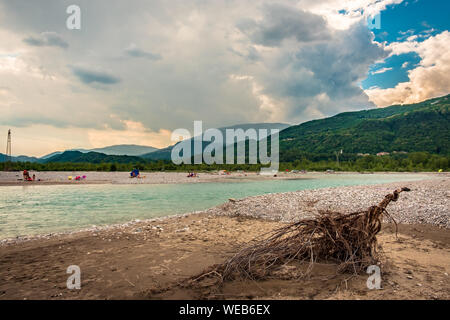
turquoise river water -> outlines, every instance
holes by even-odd
[[[78,185],[30,186],[10,186],[0,187],[0,239],[14,237],[22,235],[33,235],[82,229],[93,225],[97,226],[127,222],[136,219],[146,219],[190,212],[209,208],[222,203],[231,198],[239,198],[270,193],[286,192],[299,190],[354,185],[365,185],[401,181],[420,180],[428,176],[419,174],[330,174],[311,179],[277,180],[234,182],[218,182],[189,184],[133,185]]]

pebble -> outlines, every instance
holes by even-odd
[[[391,202],[387,209],[389,213],[398,223],[409,224],[427,223],[446,228],[450,228],[450,184],[450,179],[446,175],[444,178],[419,181],[400,182],[375,185],[328,188],[273,194],[268,194],[244,198],[234,202],[230,201],[216,207],[206,210],[206,212],[218,215],[237,216],[247,216],[290,223],[303,218],[312,217],[321,210],[329,210],[349,213],[366,209],[371,206],[380,202],[384,196],[401,187],[408,186],[412,191],[402,193],[397,202]],[[385,221],[389,223],[389,218],[385,216]]]

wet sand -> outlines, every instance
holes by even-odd
[[[255,236],[263,234],[281,225],[279,222],[242,217],[212,216],[205,213],[178,218],[174,217],[155,223],[143,223],[123,228],[91,233],[87,232],[55,237],[46,240],[30,241],[0,247],[0,299],[447,299],[450,299],[450,234],[448,230],[426,225],[401,225],[398,239],[393,235],[391,226],[385,225],[379,239],[384,253],[382,261],[382,290],[369,290],[366,286],[367,275],[336,274],[336,266],[329,264],[317,264],[310,279],[299,280],[284,280],[282,275],[277,279],[256,282],[250,281],[235,281],[228,283],[219,291],[177,289],[155,294],[174,283],[196,274],[213,264],[222,262],[236,251],[238,247],[252,240]],[[69,290],[66,286],[67,277],[66,270],[69,265],[78,265],[81,270],[81,290]]]

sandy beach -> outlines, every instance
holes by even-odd
[[[236,201],[231,201],[203,212],[147,221],[136,221],[121,225],[102,227],[76,232],[4,241],[0,244],[0,299],[231,299],[450,299],[450,234],[449,230],[450,180],[445,174],[433,180],[321,189],[251,197]],[[399,200],[388,208],[389,212],[399,223],[399,234],[397,239],[392,224],[386,222],[379,237],[380,250],[382,250],[382,290],[369,290],[366,285],[367,275],[337,274],[334,264],[317,264],[308,279],[289,280],[290,270],[280,270],[278,277],[263,281],[235,281],[227,283],[220,289],[167,289],[173,284],[196,274],[214,264],[222,262],[257,237],[289,222],[313,215],[317,210],[330,209],[348,212],[365,208],[379,202],[385,194],[401,186],[408,186],[412,192],[402,194]],[[67,271],[68,265],[78,265],[82,273],[82,286],[80,290],[66,289]]]
[[[162,184],[185,183],[191,183],[238,180],[243,179],[267,179],[268,177],[259,175],[253,172],[234,172],[227,175],[219,172],[207,173],[200,173],[198,177],[192,178],[187,177],[188,172],[140,172],[141,178],[130,178],[129,172],[86,172],[78,171],[70,172],[66,171],[62,172],[51,171],[41,172],[35,172],[31,171],[29,175],[36,174],[36,178],[41,180],[29,182],[23,181],[22,172],[0,172],[0,186],[27,185],[57,185],[62,184],[66,185],[93,184]],[[74,177],[86,175],[86,179],[78,181],[74,181]],[[72,181],[67,177],[73,177]],[[279,178],[283,178],[282,174]]]
[[[0,172],[0,186],[42,185],[69,185],[92,184],[162,184],[216,182],[251,181],[263,180],[292,179],[304,179],[319,178],[324,176],[348,174],[350,172],[335,172],[331,174],[322,172],[309,172],[305,173],[279,172],[276,176],[268,175],[261,175],[255,172],[230,172],[227,175],[222,172],[202,172],[198,173],[198,177],[193,178],[187,177],[188,172],[141,172],[141,178],[130,178],[129,172],[112,172],[58,171],[46,171],[44,172],[30,171],[30,175],[36,174],[36,181],[27,182],[23,181],[22,172]],[[447,173],[436,174],[438,173],[407,173],[413,175],[447,176]],[[85,175],[86,179],[78,181],[73,180],[75,177]],[[405,173],[393,173],[389,172],[388,175],[402,175]],[[73,179],[69,181],[68,177],[72,177]],[[354,174],[360,174],[355,171]]]

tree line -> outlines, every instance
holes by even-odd
[[[385,171],[401,172],[426,171],[449,171],[450,157],[422,152],[414,152],[407,154],[394,154],[383,156],[377,156],[371,155],[363,156],[359,156],[352,154],[347,154],[341,155],[338,163],[335,155],[323,154],[304,154],[292,161],[284,161],[280,163],[280,171],[291,170],[299,170],[322,171],[330,170],[341,171],[366,171],[370,172]],[[119,171],[126,172],[136,168],[143,171],[179,171],[183,172],[190,171],[211,171],[222,170],[235,171],[239,170],[248,171],[258,171],[264,166],[260,164],[213,164],[209,165],[205,164],[191,165],[184,164],[176,165],[167,160],[151,161],[140,160],[142,161],[127,163],[116,163],[112,162],[92,163],[54,162],[46,163],[20,162],[0,163],[0,170],[20,171],[24,169],[38,171]]]

